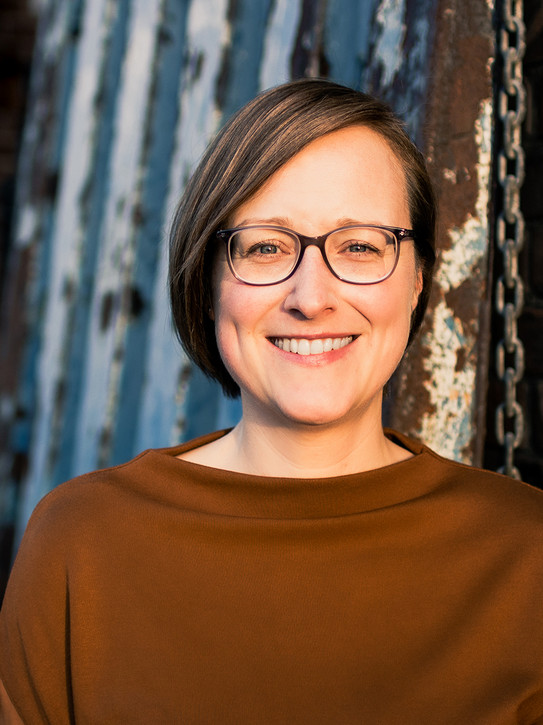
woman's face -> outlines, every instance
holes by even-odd
[[[218,347],[225,365],[241,390],[244,414],[255,413],[272,424],[332,425],[359,418],[372,411],[380,424],[382,390],[402,357],[409,336],[411,314],[416,305],[422,282],[416,267],[413,242],[402,242],[399,262],[392,276],[377,285],[353,285],[335,278],[325,264],[318,247],[309,246],[294,276],[274,286],[249,286],[237,280],[229,270],[224,249],[221,246],[214,269],[214,314]],[[372,224],[410,228],[404,174],[397,159],[379,134],[359,125],[333,132],[311,143],[275,173],[255,195],[237,209],[229,221],[230,226],[273,224],[316,237],[346,224]],[[281,349],[276,342],[297,340],[300,352],[307,351],[313,341],[334,340],[336,349],[305,355]],[[312,349],[321,350],[317,341]]]

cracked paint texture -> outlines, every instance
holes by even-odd
[[[450,293],[459,289],[480,271],[485,262],[489,229],[488,210],[491,168],[492,106],[490,99],[481,103],[480,114],[475,124],[474,135],[478,151],[477,174],[478,190],[474,214],[469,214],[464,224],[449,230],[451,247],[442,252],[439,269],[439,287],[440,299],[433,311],[433,329],[430,337],[428,333],[423,341],[429,351],[424,361],[424,368],[430,376],[425,386],[430,397],[431,409],[423,414],[421,424],[422,438],[443,455],[465,462],[470,462],[469,451],[473,435],[474,403],[473,391],[476,383],[476,355],[477,331],[473,325],[466,324],[449,303]],[[452,183],[456,183],[456,171],[447,168],[443,175]]]
[[[403,57],[402,50],[406,31],[404,20],[405,4],[404,0],[382,0],[376,14],[376,22],[380,26],[380,30],[374,53],[375,59],[381,63],[384,75],[382,83],[386,86],[390,85],[403,63]]]

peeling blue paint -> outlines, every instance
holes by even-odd
[[[362,78],[364,69],[367,65],[372,29],[372,21],[378,0],[328,0],[325,27],[325,54],[329,64],[331,76],[338,81],[359,89],[365,90]]]
[[[295,41],[297,29],[300,22],[302,9],[302,0],[275,0],[270,16],[268,28],[264,39],[259,82],[260,89],[265,89],[290,79],[290,53]]]
[[[406,29],[404,20],[405,8],[405,0],[381,0],[376,15],[376,23],[378,27],[374,56],[377,62],[381,64],[383,75],[382,84],[386,87],[391,85],[403,62],[403,47]]]
[[[78,418],[84,391],[83,378],[86,366],[87,342],[92,311],[89,302],[94,287],[99,248],[97,241],[109,192],[108,171],[112,150],[113,126],[118,98],[117,92],[125,49],[127,21],[129,9],[127,2],[121,2],[116,15],[112,15],[104,45],[103,65],[94,102],[96,124],[92,133],[92,155],[87,172],[86,187],[79,200],[78,209],[79,216],[77,233],[81,238],[78,250],[74,250],[80,257],[77,283],[77,297],[70,309],[71,317],[64,332],[64,343],[67,355],[64,366],[66,396],[64,400],[56,403],[63,408],[57,412],[60,422],[59,429],[50,441],[49,459],[52,465],[50,486],[57,485],[79,471],[72,466],[77,437],[77,427],[73,424]]]
[[[110,462],[114,464],[126,459],[128,450],[135,456],[138,451],[134,444],[142,407],[143,386],[141,382],[145,377],[145,356],[141,353],[146,349],[151,319],[151,306],[156,282],[156,278],[168,187],[168,176],[165,172],[169,165],[173,150],[175,129],[179,112],[178,83],[182,69],[185,50],[185,33],[188,10],[188,1],[167,0],[163,9],[162,26],[163,40],[158,45],[154,82],[156,86],[149,110],[148,147],[145,153],[141,199],[143,220],[136,232],[135,245],[135,257],[137,261],[133,270],[132,283],[135,289],[139,290],[144,302],[144,308],[139,316],[130,320],[126,335],[124,361],[120,385],[118,407],[119,413],[115,419]],[[175,28],[176,32],[172,33],[169,28]]]
[[[220,100],[218,105],[223,114],[223,119],[227,118],[258,93],[260,89],[259,84],[260,66],[272,5],[271,0],[261,0],[254,2],[245,0],[234,3],[236,11],[234,16],[231,20],[231,38],[228,51],[223,58],[223,66],[218,93]]]

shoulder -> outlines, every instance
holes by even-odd
[[[512,524],[516,522],[520,525],[531,522],[543,531],[543,490],[499,473],[483,469],[446,458],[419,441],[392,431],[386,433],[409,450],[413,455],[410,471],[412,476],[423,477],[431,487],[435,494],[459,505],[465,505],[468,509]]]
[[[137,489],[138,485],[146,475],[147,461],[152,451],[146,451],[129,461],[119,465],[83,474],[57,486],[43,497],[36,506],[30,518],[28,529],[39,528],[42,523],[51,524],[59,524],[63,521],[80,524],[83,516],[91,516],[97,511],[108,507],[114,499],[123,499]],[[160,477],[160,470],[155,474]]]
[[[112,536],[115,531],[122,536],[122,531],[137,521],[148,517],[153,508],[183,507],[187,495],[186,490],[193,477],[193,470],[189,464],[179,460],[178,456],[223,435],[225,431],[219,431],[176,446],[144,451],[131,460],[118,465],[83,474],[59,485],[41,499],[30,517],[22,544],[23,549],[37,540],[66,548],[83,546],[86,540],[103,538],[105,534]]]
[[[445,458],[426,446],[423,446],[429,458],[433,461],[436,467],[440,469],[447,480],[463,482],[467,485],[484,490],[489,490],[498,495],[529,500],[538,505],[543,505],[543,490],[534,486],[500,473]]]
[[[82,523],[84,519],[93,519],[96,515],[110,511],[115,507],[119,524],[118,514],[140,504],[148,504],[165,502],[177,504],[176,496],[182,497],[182,483],[187,483],[193,478],[194,470],[178,458],[187,451],[191,451],[225,435],[226,431],[217,431],[175,446],[145,450],[129,461],[110,467],[83,474],[59,485],[43,497],[34,510],[29,522],[29,528],[39,528],[41,523],[71,523],[72,528]]]
[[[442,488],[463,499],[485,516],[495,520],[496,525],[500,524],[523,530],[526,535],[530,531],[524,527],[531,524],[533,532],[537,531],[543,535],[543,490],[531,485],[496,472],[483,469],[445,458],[426,446],[421,445],[429,471],[438,478]]]
[[[147,537],[164,529],[162,511],[172,511],[173,506],[165,506],[167,492],[176,489],[172,483],[179,482],[179,462],[176,457],[177,448],[146,451],[127,463],[82,475],[58,486],[39,502],[30,518],[20,545],[8,583],[2,611],[4,621],[23,622],[32,629],[38,619],[35,615],[35,601],[40,600],[40,617],[54,619],[65,607],[68,588],[86,591],[98,580],[96,572],[110,570],[114,564],[116,554],[136,558],[146,545]]]
[[[151,450],[143,452],[130,461],[111,467],[83,474],[57,486],[40,500],[29,519],[19,550],[17,560],[30,563],[44,558],[72,560],[83,550],[115,536],[123,536],[123,530],[132,525],[153,502],[159,505],[162,492],[172,488],[172,481],[179,478],[176,455],[179,447]]]

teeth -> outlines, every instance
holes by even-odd
[[[311,340],[295,338],[275,338],[273,341],[276,346],[281,349],[288,352],[296,353],[303,356],[312,355],[316,355],[333,350],[337,350],[349,344],[353,339],[352,335],[347,337],[318,339]]]

